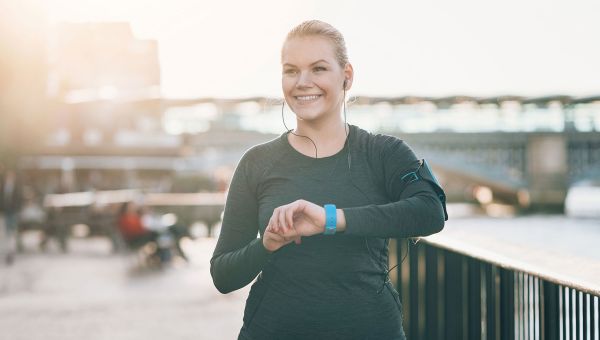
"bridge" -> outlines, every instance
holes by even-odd
[[[393,97],[354,97],[349,100],[348,121],[372,131],[395,135],[407,141],[420,156],[428,158],[443,182],[452,201],[477,200],[477,188],[484,188],[491,193],[492,200],[525,208],[559,209],[563,206],[568,188],[581,182],[600,180],[600,96],[577,98],[561,95],[535,98],[508,96],[481,98],[458,96],[437,98],[413,96]],[[252,145],[273,139],[284,130],[281,121],[281,100],[276,98],[252,97],[235,99],[203,98],[180,100],[176,99],[146,98],[117,101],[93,100],[55,105],[68,113],[65,126],[49,135],[51,142],[29,150],[20,162],[24,169],[60,172],[62,177],[86,177],[92,171],[111,173],[118,188],[136,188],[140,178],[154,178],[154,184],[162,177],[185,173],[209,173],[219,167],[233,168],[243,153]],[[129,123],[115,130],[111,120],[103,119],[110,124],[104,126],[97,120],[90,126],[81,125],[100,110],[104,112],[108,107],[120,122],[146,121],[155,130],[137,130]],[[165,132],[174,116],[188,116],[173,134]],[[290,115],[288,124],[294,122]]]
[[[491,188],[493,192],[507,202],[525,207],[532,206],[563,206],[568,187],[585,181],[600,180],[600,134],[593,132],[528,132],[461,133],[435,132],[436,133],[395,134],[413,146],[418,155],[426,155],[442,177],[446,179],[445,184],[449,191],[455,195],[461,194],[457,189],[464,188],[464,183],[459,188],[455,188],[457,181],[473,183]]]

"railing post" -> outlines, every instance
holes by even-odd
[[[451,252],[445,251],[445,314],[445,334],[448,339],[464,339],[463,323],[465,310],[466,306],[463,302],[463,272],[461,256]]]
[[[559,325],[562,325],[561,329],[562,331],[560,335],[561,339],[567,339],[567,332],[568,334],[567,326],[567,322],[566,322],[568,318],[567,316],[568,311],[566,299],[567,296],[566,291],[566,287],[558,286],[559,290],[559,298],[561,303],[560,305],[560,309],[559,313],[560,317],[559,321]]]
[[[599,297],[594,296],[590,294],[590,339],[594,339],[594,335],[595,336],[597,340],[599,338],[595,335],[600,333],[599,326],[600,326],[597,321],[597,318],[600,318],[598,307],[598,303]]]
[[[589,294],[583,294],[582,292],[582,308],[583,314],[582,312],[582,317],[583,329],[582,327],[583,333],[582,338],[586,338],[585,334],[586,334],[589,325],[588,324],[588,319],[587,317],[588,313],[587,313],[589,306],[588,302]],[[591,338],[591,337],[588,333],[587,338]]]
[[[499,317],[499,280],[496,267],[490,264],[484,264],[485,280],[486,302],[486,334],[487,340],[500,340]]]
[[[481,331],[481,270],[479,261],[469,258],[468,261],[468,333],[468,339],[472,339],[474,340],[481,339],[482,332]]]
[[[419,309],[423,307],[419,305],[419,293],[420,289],[419,284],[419,250],[418,246],[413,246],[408,256],[410,268],[410,285],[409,287],[410,293],[409,314],[410,312],[409,325],[410,323],[408,338],[417,340],[421,339],[421,333],[419,327]]]
[[[443,333],[440,327],[439,309],[440,299],[438,292],[438,287],[440,283],[438,279],[438,250],[432,246],[426,245],[421,245],[425,248],[426,264],[425,297],[425,315],[427,324],[425,328],[425,339],[443,339]]]
[[[565,328],[567,331],[567,337],[564,339],[575,339],[575,330],[573,327],[573,319],[576,317],[573,313],[573,289],[565,287],[565,301],[569,301],[569,303],[565,303],[566,312],[565,315],[565,324],[566,324]]]
[[[575,290],[574,292],[575,304],[574,303],[575,309],[574,322],[575,332],[576,336],[575,339],[579,339],[582,337],[580,325],[581,325],[581,319],[582,315],[580,312],[581,305],[581,301],[580,299],[582,295],[583,294],[579,291]]]
[[[514,294],[514,272],[504,269],[500,269],[500,338],[504,340],[514,340],[515,332],[515,322],[514,317],[515,317]]]

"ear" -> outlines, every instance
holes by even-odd
[[[344,89],[347,91],[351,89],[353,83],[353,79],[354,73],[352,65],[349,63],[347,63],[344,68],[344,75],[345,79],[343,85],[344,83]]]

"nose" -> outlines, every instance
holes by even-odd
[[[311,87],[312,85],[312,81],[311,76],[309,72],[300,72],[298,79],[296,83],[296,87],[298,88],[302,88]]]

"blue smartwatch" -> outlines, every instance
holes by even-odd
[[[336,233],[337,219],[337,210],[335,205],[333,204],[326,204],[324,206],[326,218],[325,225],[324,235],[332,235]]]

